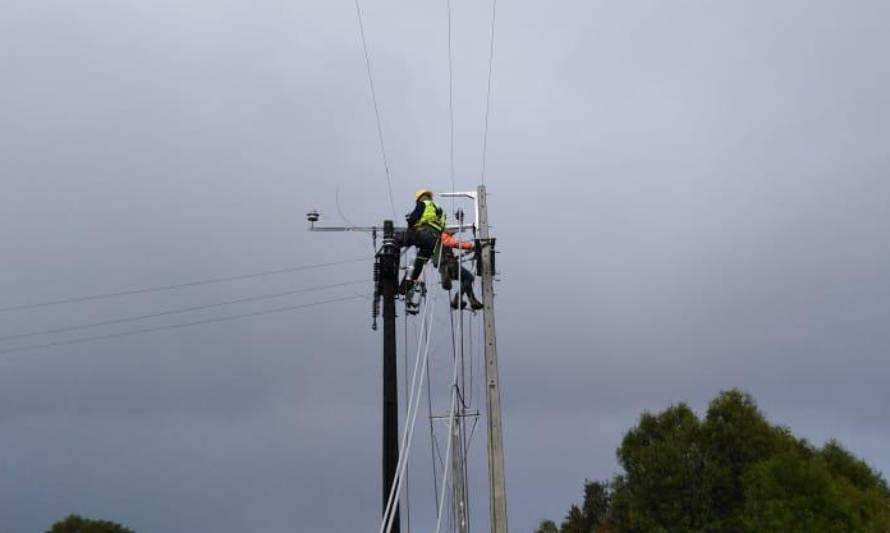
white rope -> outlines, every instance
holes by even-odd
[[[432,299],[425,302],[421,323],[421,332],[426,320],[426,342],[422,356],[420,349],[423,337],[418,338],[418,357],[415,362],[414,370],[412,376],[411,390],[406,418],[405,427],[397,465],[395,478],[392,484],[379,533],[390,533],[395,518],[394,503],[398,500],[401,489],[401,483],[406,469],[412,443],[423,383],[423,378],[427,369],[429,356],[431,333],[438,291]],[[442,252],[441,243],[437,243],[439,250],[437,270],[441,271]],[[418,380],[418,367],[420,367],[420,379]],[[433,306],[432,311],[428,311],[431,304]]]
[[[427,300],[424,305],[424,309],[421,318],[421,333],[426,327],[426,345],[423,353],[420,349],[423,345],[424,335],[418,337],[417,355],[412,375],[410,391],[406,412],[405,429],[400,447],[399,457],[396,469],[396,474],[391,486],[379,533],[390,532],[395,517],[394,502],[398,500],[401,482],[407,459],[408,452],[413,435],[416,406],[420,395],[417,394],[418,370],[421,369],[421,374],[425,373],[427,365],[429,342],[429,334],[432,323],[432,313],[429,312],[431,301]]]
[[[409,386],[407,370],[408,368],[408,330],[409,316],[406,300],[405,305],[403,327],[403,336],[404,340],[403,347],[403,375],[404,379],[403,388],[403,399],[407,412]],[[406,489],[405,493],[404,504],[406,523],[406,532],[410,533],[411,529],[411,523],[410,480],[410,470],[406,469],[405,478]],[[400,254],[400,261],[404,264],[405,256]],[[402,266],[400,262],[400,272]]]
[[[438,484],[437,461],[437,451],[440,458],[442,453],[438,450],[438,442],[435,433],[432,409],[432,389],[429,371],[426,376],[427,404],[430,436],[431,462],[433,475],[434,501],[436,506],[435,510],[438,515]]]

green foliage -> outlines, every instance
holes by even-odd
[[[890,491],[886,482],[880,474],[875,472],[863,461],[856,458],[846,450],[835,440],[830,440],[823,448],[820,453],[834,477],[843,477],[860,490],[867,491],[873,489],[890,498]]]
[[[586,531],[590,531],[606,521],[611,503],[611,498],[609,486],[603,483],[597,482],[585,481],[585,493],[582,511]]]
[[[769,425],[750,396],[734,389],[720,395],[711,402],[702,426],[701,441],[703,461],[706,465],[703,475],[703,491],[710,514],[705,521],[708,531],[736,531],[740,530],[739,511],[744,499],[744,490],[741,477],[744,472],[753,465],[768,458],[786,443],[784,431]]]
[[[565,519],[558,530],[552,530],[562,533],[590,533],[605,521],[611,502],[611,498],[608,485],[598,482],[586,481],[584,490],[585,494],[582,506],[572,505]]]
[[[112,522],[107,521],[86,519],[72,514],[62,521],[55,523],[47,533],[135,533],[134,531]]]
[[[534,533],[559,533],[559,529],[553,521],[549,520],[543,520],[538,527]]]
[[[746,489],[743,522],[747,531],[779,532],[788,531],[813,532],[837,532],[890,531],[890,502],[878,483],[881,478],[874,473],[857,468],[865,464],[853,457],[836,443],[830,443],[832,450],[810,451],[806,453],[784,453],[754,466],[743,478]],[[839,454],[845,456],[846,466],[857,467],[852,472],[859,475],[852,479],[834,468],[825,455],[837,459]]]
[[[560,529],[561,533],[589,533],[584,515],[580,508],[576,505],[572,505],[569,510],[568,514]]]
[[[817,458],[808,458],[798,454],[786,453],[761,462],[754,466],[744,475],[745,497],[743,501],[744,508],[741,520],[747,531],[775,532],[794,531],[819,533],[824,532],[851,531],[847,502],[838,493],[826,464]]]
[[[657,415],[644,413],[637,427],[627,433],[618,452],[618,460],[626,473],[615,487],[615,508],[619,511],[621,531],[636,532],[660,531],[668,527],[677,532],[693,531],[701,526],[700,520],[704,512],[701,491],[702,466],[700,443],[701,424],[689,407],[681,403]]]
[[[608,483],[586,482],[583,506],[572,506],[558,533],[653,532],[736,532],[740,533],[801,532],[890,532],[890,489],[882,476],[833,440],[818,450],[786,429],[769,423],[749,395],[733,390],[722,393],[710,403],[704,419],[699,419],[686,404],[675,405],[658,414],[644,413],[636,426],[627,432],[617,453],[623,472]],[[544,521],[538,533],[555,533],[555,523]]]

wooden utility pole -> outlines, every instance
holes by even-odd
[[[495,322],[493,281],[494,273],[494,240],[490,238],[487,209],[486,187],[482,185],[477,188],[478,216],[478,226],[481,249],[481,280],[484,309],[483,313],[484,329],[484,353],[486,386],[488,463],[490,490],[490,521],[492,533],[508,533],[502,420],[501,413],[498,362]]]
[[[389,496],[396,473],[399,455],[398,406],[396,320],[396,305],[395,300],[398,283],[400,252],[394,236],[394,228],[392,220],[385,220],[383,228],[383,245],[377,255],[379,266],[379,288],[382,299],[383,333],[383,427],[382,442],[383,512],[385,512]],[[393,501],[393,510],[395,514],[391,532],[400,533],[399,501]]]

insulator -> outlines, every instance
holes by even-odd
[[[377,321],[379,314],[380,300],[381,298],[379,290],[375,290],[375,291],[372,303],[372,330],[377,331]]]
[[[320,216],[319,212],[317,210],[313,210],[306,214],[306,216],[308,221],[312,223],[316,222],[319,220]]]

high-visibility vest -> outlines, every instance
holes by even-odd
[[[425,206],[422,214],[415,227],[419,228],[423,226],[428,226],[440,232],[444,230],[446,223],[446,216],[444,211],[431,200],[425,199],[423,202]]]

